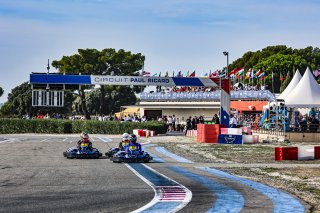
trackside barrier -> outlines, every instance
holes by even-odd
[[[218,143],[218,139],[220,131],[220,125],[218,124],[198,124],[197,127],[197,142],[200,143]]]
[[[242,131],[242,134],[245,135],[252,135],[252,131],[251,127],[241,127]]]
[[[187,130],[186,136],[189,137],[196,137],[197,135],[197,130]]]
[[[221,129],[220,133],[222,134],[237,135],[242,135],[242,129],[240,128],[221,128]]]
[[[218,143],[221,144],[243,144],[243,139],[242,135],[237,135],[223,134],[219,134]]]
[[[151,131],[146,129],[134,129],[133,131],[133,135],[134,134],[141,137],[151,137],[155,135],[155,131]]]
[[[297,147],[275,147],[275,160],[309,160],[320,159],[320,146],[301,146]]]
[[[246,144],[260,143],[259,142],[259,135],[244,135],[246,134],[242,135],[243,139],[243,143]]]

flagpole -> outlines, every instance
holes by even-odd
[[[274,74],[272,70],[272,92],[274,95]]]

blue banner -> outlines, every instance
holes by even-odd
[[[223,134],[219,134],[218,143],[221,144],[243,144],[243,140],[242,135],[235,135]]]

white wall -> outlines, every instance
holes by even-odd
[[[193,109],[175,108],[177,109],[174,108],[170,109],[159,109],[162,110],[162,115],[170,116],[175,115],[175,117],[179,119],[179,123],[183,123],[184,124],[186,120],[190,115],[191,117],[198,116],[204,116],[205,120],[211,120],[214,114],[218,114],[218,110],[220,109]]]

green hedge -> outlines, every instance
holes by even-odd
[[[29,120],[21,119],[0,119],[0,134],[28,133],[54,133],[58,134],[69,133],[76,133],[87,132],[93,134],[121,134],[125,132],[133,133],[132,132],[133,129],[147,129],[152,130],[156,132],[156,134],[161,134],[166,133],[167,129],[167,125],[165,123],[153,121],[140,123],[132,122],[126,122],[122,123],[115,121],[108,121],[86,120],[87,121],[77,120],[73,121],[69,120],[43,119],[33,119]]]

